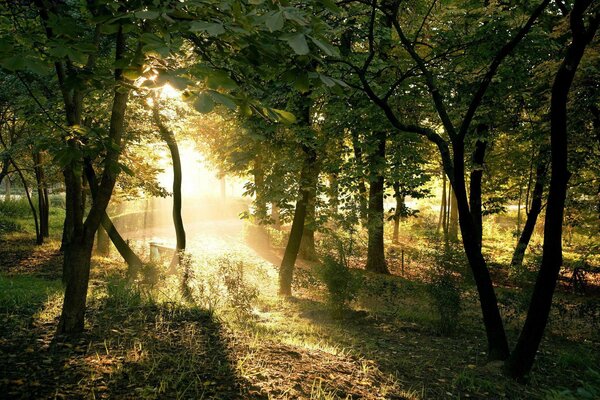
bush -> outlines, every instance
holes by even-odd
[[[244,260],[231,255],[226,255],[218,258],[206,260],[206,264],[200,271],[196,268],[198,264],[188,257],[183,259],[181,266],[182,272],[180,290],[185,300],[208,310],[211,314],[220,309],[227,309],[231,311],[241,320],[249,318],[253,315],[253,305],[257,298],[259,293],[258,289],[246,281],[244,271],[248,265]]]
[[[462,278],[461,273],[464,269],[464,257],[458,248],[449,246],[435,246],[430,254],[433,264],[430,274],[430,278],[428,286],[428,291],[439,317],[438,324],[438,328],[441,334],[446,335],[451,335],[455,332],[458,325],[461,308],[462,292]]]
[[[10,219],[6,219],[2,218],[0,220],[0,232],[6,233],[13,232],[20,232],[24,231],[24,229],[22,225],[17,222]]]
[[[31,212],[30,206],[25,198],[16,199],[7,201],[0,201],[0,215],[7,217],[18,218],[25,218],[30,216]]]
[[[321,264],[316,267],[316,275],[326,286],[328,293],[328,302],[336,314],[340,314],[347,308],[349,303],[356,298],[360,285],[360,281],[343,262],[329,255],[325,255]]]
[[[141,306],[142,302],[142,293],[137,288],[132,286],[125,280],[120,277],[111,277],[107,283],[107,294],[108,296],[106,304],[111,307],[120,308],[128,308],[133,307],[133,308]]]
[[[227,295],[227,303],[237,316],[243,318],[247,318],[251,316],[253,312],[253,305],[258,296],[258,289],[245,281],[244,276],[244,271],[246,264],[243,260],[225,256],[217,259],[218,267],[217,274],[222,281]]]

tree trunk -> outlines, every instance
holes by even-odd
[[[368,216],[368,195],[367,190],[364,179],[362,175],[363,168],[363,164],[362,149],[360,145],[358,134],[355,130],[351,131],[352,136],[352,140],[354,156],[356,165],[360,175],[357,178],[358,182],[359,210],[359,216],[360,220],[363,225],[366,223]]]
[[[40,152],[37,151],[32,154],[34,165],[34,171],[36,179],[36,183],[38,196],[38,205],[40,224],[40,232],[43,237],[49,237],[49,212],[48,191],[42,166],[42,157]]]
[[[182,194],[181,190],[182,180],[182,174],[181,161],[178,146],[173,132],[164,125],[161,119],[159,111],[159,101],[158,96],[154,96],[153,117],[158,128],[162,139],[167,145],[170,151],[172,160],[174,177],[172,191],[173,189],[173,207],[172,211],[173,219],[176,235],[176,251],[171,264],[171,269],[179,264],[181,255],[185,250],[186,246],[186,235],[183,223],[181,211],[182,205]]]
[[[70,270],[66,287],[62,311],[57,332],[60,334],[75,334],[83,331],[90,269],[90,264],[93,240],[86,240],[84,236],[73,237],[79,242],[71,241],[65,251],[65,260],[73,266]]]
[[[303,146],[304,157],[305,156],[299,182],[299,193],[300,197],[296,204],[292,226],[284,254],[279,273],[279,294],[283,296],[292,296],[291,287],[296,259],[299,251],[305,223],[307,208],[311,194],[311,189],[310,182],[313,168],[317,158],[315,150],[308,146]]]
[[[452,192],[449,196],[449,209],[448,232],[448,239],[453,242],[458,242],[458,212],[455,195]]]
[[[272,203],[271,206],[271,219],[273,222],[273,227],[278,230],[282,229],[281,228],[280,213],[278,205],[276,203]]]
[[[405,206],[405,198],[401,195],[400,190],[400,185],[398,181],[393,182],[394,196],[396,201],[396,205],[393,218],[393,243],[398,245],[399,241],[399,225]]]
[[[38,216],[35,207],[31,198],[30,192],[25,177],[20,169],[11,157],[11,163],[21,179],[28,203],[30,207],[34,221],[36,234],[36,244],[39,245],[43,244],[43,236],[41,233],[38,220]]]
[[[587,31],[583,22],[586,9],[590,6],[593,0],[576,0],[570,15],[570,22],[573,39],[555,77],[552,89],[550,110],[551,130],[551,160],[552,164],[549,191],[545,218],[543,252],[540,269],[536,281],[525,323],[515,348],[506,365],[508,375],[521,380],[531,369],[548,320],[555,288],[562,262],[562,228],[568,180],[570,176],[568,169],[568,153],[567,110],[568,94],[576,72],[586,47],[591,41],[598,27],[600,17],[597,13],[591,20]]]
[[[96,243],[95,254],[105,257],[108,257],[110,254],[110,242],[109,237],[106,230],[101,226],[98,229],[96,236]]]
[[[5,183],[5,201],[11,201],[11,182],[10,175],[7,175]]]
[[[532,195],[532,202],[527,215],[526,221],[513,254],[510,267],[517,268],[522,266],[524,255],[534,230],[538,217],[542,210],[543,190],[545,182],[547,170],[547,166],[543,156],[541,154],[536,169],[536,175],[534,187]]]
[[[262,221],[266,218],[267,214],[267,203],[265,199],[263,194],[265,189],[265,175],[262,164],[262,158],[259,154],[254,158],[252,173],[254,178],[255,194],[255,214],[257,217],[258,221]]]
[[[439,234],[440,230],[444,227],[445,223],[446,215],[445,217],[446,211],[446,180],[447,180],[445,171],[442,168],[442,191],[440,207],[440,211],[438,223],[436,233]]]
[[[67,273],[66,286],[63,307],[58,326],[57,334],[75,335],[83,331],[87,291],[89,279],[90,261],[95,234],[105,213],[106,208],[112,195],[118,174],[111,166],[117,165],[120,154],[120,147],[125,128],[125,115],[127,108],[129,94],[128,81],[124,78],[122,69],[115,68],[115,83],[108,134],[109,140],[115,144],[114,148],[109,147],[103,162],[105,166],[96,193],[85,222],[83,222],[81,173],[80,169],[82,160],[78,160],[65,168],[66,185],[72,187],[73,229],[71,239],[65,248],[64,265]],[[79,125],[81,120],[81,93],[75,89],[75,96],[77,101],[73,102],[68,89],[62,85],[68,125]],[[125,58],[126,46],[126,41],[122,26],[119,26],[116,36],[115,59],[116,64],[122,63]],[[35,3],[44,11],[44,2],[39,1]],[[79,104],[73,112],[72,108],[73,103]],[[47,19],[47,15],[42,15],[42,19]],[[57,63],[57,71],[61,64]]]
[[[369,157],[370,171],[371,180],[369,190],[368,219],[367,225],[368,231],[368,244],[366,270],[379,273],[389,274],[385,259],[384,238],[384,180],[386,140],[387,136],[385,132],[379,132],[375,134],[377,146],[377,151]]]
[[[101,225],[98,229],[97,234],[97,247],[99,254],[108,255],[109,251],[109,243],[107,239],[110,238],[115,247],[128,266],[128,274],[130,278],[134,278],[139,270],[143,263],[139,257],[135,254],[127,242],[120,234],[105,211],[101,218]],[[90,160],[84,160],[85,172],[89,185],[93,202],[97,196],[98,184],[96,175]],[[100,246],[104,247],[101,250]]]
[[[470,176],[470,198],[469,202],[470,206],[470,211],[474,222],[476,238],[480,249],[482,245],[482,191],[481,186],[483,171],[483,166],[487,144],[485,141],[478,139],[475,144],[475,149],[473,153],[473,169]],[[480,125],[477,128],[480,136],[489,129],[484,125]]]
[[[481,250],[480,234],[470,210],[467,198],[466,187],[464,175],[464,142],[456,140],[453,144],[453,154],[454,158],[451,183],[456,197],[463,245],[477,287],[488,344],[488,360],[505,360],[509,355],[509,348],[491,277]]]
[[[308,183],[309,187],[309,196],[307,201],[305,222],[299,252],[300,258],[311,261],[317,260],[317,255],[315,247],[315,235],[316,213],[316,200],[319,170],[317,163],[314,163],[310,170],[310,179]]]

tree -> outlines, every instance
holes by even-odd
[[[551,127],[550,140],[551,163],[552,167],[544,229],[544,238],[542,259],[524,326],[515,348],[506,364],[508,374],[519,379],[523,378],[531,369],[548,320],[554,292],[562,261],[562,230],[565,202],[567,194],[567,185],[571,174],[568,170],[568,131],[567,126],[568,112],[567,108],[569,91],[586,48],[594,37],[600,23],[600,13],[591,0],[576,0],[569,15],[569,21],[572,39],[555,77],[552,89],[550,113]]]

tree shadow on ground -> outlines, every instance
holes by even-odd
[[[0,388],[9,398],[40,399],[52,398],[189,399],[209,398],[216,399],[267,398],[237,375],[230,352],[232,338],[215,318],[205,311],[168,304],[124,304],[107,297],[90,306],[88,317],[91,326],[78,339],[52,338],[57,322],[31,327],[29,334],[21,331],[11,336],[9,332],[2,332],[2,351],[9,355],[0,362],[3,373]]]

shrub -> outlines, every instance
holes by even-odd
[[[139,307],[142,303],[142,294],[136,287],[132,286],[125,280],[119,277],[110,277],[107,283],[107,305],[112,307],[121,308]]]
[[[20,198],[7,201],[0,201],[0,215],[8,217],[19,218],[25,218],[30,216],[31,212],[29,204],[25,198]]]
[[[234,312],[238,316],[242,318],[247,318],[251,316],[254,303],[258,296],[258,289],[247,283],[244,277],[244,271],[246,264],[243,260],[234,258],[230,256],[224,256],[217,260],[218,265],[217,274],[221,279],[226,291],[228,305]]]
[[[8,219],[0,218],[0,232],[8,233],[11,232],[22,232],[24,229],[22,225],[17,222],[10,219]]]
[[[360,281],[343,262],[329,255],[325,255],[321,264],[316,267],[316,275],[326,286],[328,294],[328,302],[336,314],[340,314],[347,308],[349,303],[356,298],[360,285]]]
[[[428,292],[439,317],[438,324],[438,328],[441,334],[446,335],[450,335],[454,333],[458,325],[461,308],[462,290],[462,278],[461,273],[464,269],[464,257],[459,249],[450,245],[439,246],[439,245],[434,247],[430,254],[433,264],[431,269],[428,287]]]

